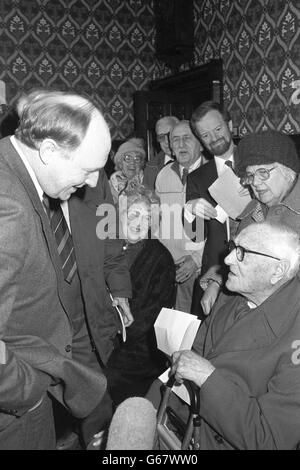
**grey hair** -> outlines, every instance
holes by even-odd
[[[177,124],[178,124],[180,120],[175,116],[165,116],[157,120],[155,127],[156,134],[157,132],[157,128],[159,124],[165,124],[171,127],[172,128]]]
[[[278,167],[285,178],[290,184],[290,186],[293,184],[297,177],[297,173],[292,169],[280,163],[277,163],[277,167]]]
[[[272,253],[279,258],[288,260],[290,264],[289,268],[285,274],[285,280],[293,279],[299,270],[300,264],[300,239],[299,235],[292,227],[273,221],[272,217],[266,222],[252,224],[245,228],[241,233],[245,230],[257,227],[260,231],[264,238],[262,239],[265,247],[267,242],[269,245],[272,244]]]
[[[70,92],[55,91],[51,91],[43,89],[36,89],[27,94],[23,94],[18,101],[16,109],[20,119],[19,125],[15,133],[16,137],[23,143],[29,147],[34,149],[38,149],[40,144],[44,139],[49,138],[55,140],[61,147],[73,150],[77,148],[81,143],[85,136],[93,114],[97,110],[102,117],[104,125],[108,128],[100,109],[91,101],[87,98]]]

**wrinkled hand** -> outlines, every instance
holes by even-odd
[[[201,199],[196,199],[189,201],[188,202],[188,207],[191,212],[195,215],[205,219],[208,220],[217,217],[217,213],[216,209],[212,206],[213,205],[203,198],[199,198]]]
[[[217,298],[220,291],[220,287],[218,283],[213,281],[208,284],[208,285],[201,299],[201,304],[203,311],[205,315],[209,315],[214,304]]]
[[[176,381],[182,384],[185,379],[191,381],[200,387],[204,384],[207,379],[213,372],[215,368],[209,361],[197,354],[193,351],[186,351],[182,351],[174,352],[172,356],[172,361],[171,374],[175,374]]]
[[[191,255],[188,255],[183,257],[176,261],[176,267],[177,265],[176,274],[176,282],[181,283],[185,282],[186,281],[196,272],[197,268],[197,266]]]
[[[128,327],[133,323],[134,319],[130,310],[129,303],[127,298],[115,297],[114,298],[113,302],[112,300],[112,305],[115,306],[119,305],[122,314],[125,327]]]

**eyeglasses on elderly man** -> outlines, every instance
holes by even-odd
[[[228,245],[228,253],[230,253],[234,250],[236,250],[236,257],[239,262],[241,262],[244,260],[245,254],[246,253],[254,254],[267,257],[278,260],[279,262],[280,258],[264,253],[248,249],[240,245],[236,245],[236,244],[233,240],[229,240]]]

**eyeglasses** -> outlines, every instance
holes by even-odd
[[[135,156],[129,155],[125,155],[124,154],[123,159],[126,163],[132,163],[132,162],[136,163],[140,163],[141,161],[141,157],[137,155]]]
[[[234,250],[236,250],[236,256],[238,261],[241,262],[244,260],[245,253],[250,253],[267,257],[278,260],[280,260],[280,258],[274,256],[259,252],[247,249],[242,246],[238,245],[236,245],[234,241],[230,240],[228,243],[228,253],[230,253]]]
[[[253,184],[255,176],[257,176],[261,181],[265,181],[269,179],[270,175],[270,172],[276,168],[276,167],[269,168],[271,169],[261,168],[257,169],[254,173],[247,172],[240,180],[241,184],[245,186]]]
[[[156,136],[157,140],[159,143],[164,142],[170,143],[169,142],[170,136],[170,132],[166,133],[159,134]]]

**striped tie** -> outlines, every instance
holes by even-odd
[[[72,237],[70,232],[61,207],[59,199],[53,199],[44,194],[43,197],[43,203],[50,221],[50,225],[55,236],[59,254],[62,265],[62,269],[65,280],[69,283],[71,283],[77,268],[75,255]]]

